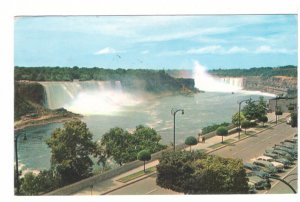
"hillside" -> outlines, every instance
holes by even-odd
[[[74,114],[62,108],[60,109],[51,110],[44,107],[45,95],[46,97],[43,86],[38,83],[34,82],[15,82],[14,118],[15,122],[15,129],[20,129],[28,126],[48,123],[49,122],[60,121],[72,118],[77,118],[82,117],[78,114]]]
[[[178,79],[170,76],[163,70],[127,69],[117,69],[115,70],[111,69],[95,68],[61,67],[15,67],[15,81],[20,81],[24,80],[29,81],[71,81],[75,80],[84,81],[92,80],[105,81],[120,81],[124,90],[131,91],[143,91],[151,93],[181,93],[185,94],[186,92],[193,93],[197,92],[197,89],[194,88],[194,79]]]

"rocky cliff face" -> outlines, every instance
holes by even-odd
[[[291,95],[295,95],[297,92],[297,78],[293,77],[281,76],[275,76],[267,78],[262,77],[258,76],[247,76],[249,77],[244,77],[244,89],[247,90],[256,90],[275,94],[279,95],[280,94],[287,95],[287,94]]]

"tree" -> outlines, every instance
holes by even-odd
[[[25,174],[23,179],[21,181],[20,192],[25,195],[37,195],[39,192],[39,187],[38,185],[36,176],[31,172]]]
[[[251,127],[251,122],[247,120],[246,120],[241,123],[241,127],[245,129],[245,135],[246,133],[246,129]]]
[[[261,96],[257,104],[255,103],[256,101],[249,99],[251,100],[246,101],[246,105],[243,107],[242,111],[244,114],[247,120],[254,120],[258,119],[263,116],[267,114],[266,102],[262,96]]]
[[[297,113],[292,113],[291,116],[291,127],[297,127]]]
[[[145,171],[145,161],[147,161],[151,160],[151,153],[147,150],[143,150],[139,152],[137,156],[137,159],[141,161],[144,161],[144,173]]]
[[[242,121],[246,120],[246,119],[243,112],[240,112],[240,116],[239,115],[239,112],[235,113],[232,117],[232,123],[237,127],[239,127],[239,122],[240,124]],[[239,117],[240,117],[240,122],[239,121]]]
[[[191,162],[204,157],[206,154],[202,152],[198,151],[187,152],[187,151],[175,151],[170,152],[163,152],[161,158],[159,158],[159,163],[156,168],[157,168],[157,176],[156,181],[157,185],[163,188],[170,189],[177,192],[186,193],[189,191],[184,187],[187,187],[191,178],[191,176],[194,171],[192,167]]]
[[[259,99],[257,106],[257,117],[255,118],[259,119],[264,116],[266,116],[267,112],[267,106],[266,101],[265,101],[263,96],[260,96]]]
[[[268,122],[268,117],[267,116],[263,116],[259,118],[259,121],[263,122],[263,126],[264,128],[264,123]]]
[[[228,130],[227,127],[221,127],[223,126],[219,127],[216,131],[216,134],[220,136],[222,136],[222,144],[223,142],[223,136],[228,134]]]
[[[146,149],[150,151],[150,153],[153,153],[165,148],[163,145],[159,144],[160,139],[161,141],[161,137],[153,128],[142,126],[144,125],[138,125],[133,133],[133,136],[135,140],[135,145],[138,147],[136,148],[139,152],[141,150],[145,150]]]
[[[158,143],[161,139],[161,138],[154,129],[147,127],[141,126],[136,126],[136,130],[132,134],[118,127],[110,129],[109,131],[102,136],[101,141],[101,147],[100,152],[103,160],[106,158],[112,157],[119,165],[136,160],[137,155],[139,151],[143,150],[147,150],[152,153],[159,151],[167,147],[166,146]]]
[[[96,143],[92,141],[92,134],[84,123],[79,120],[75,120],[64,123],[64,129],[58,128],[52,133],[51,138],[47,140],[47,144],[51,149],[51,165],[60,176],[62,185],[69,184],[85,178],[91,176],[93,163],[90,157],[91,155],[95,154],[96,147]]]
[[[131,135],[126,131],[121,128],[116,127],[111,129],[101,137],[101,145],[104,150],[103,152],[104,152],[107,157],[113,157],[113,158],[119,165],[123,165],[125,163],[136,160],[137,152],[135,148],[135,144],[134,137]]]
[[[224,158],[206,154],[199,152],[175,151],[177,152],[164,152],[159,160],[159,164],[157,166],[157,184],[164,188],[187,194],[240,194],[248,192],[248,187],[246,175],[242,161],[237,159]]]
[[[193,145],[197,145],[198,141],[197,140],[194,136],[190,136],[185,139],[185,144],[189,146],[190,146],[190,152],[191,150],[191,146]]]

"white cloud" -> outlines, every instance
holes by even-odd
[[[223,51],[223,48],[222,47],[218,45],[213,45],[215,46],[209,46],[203,47],[196,49],[192,48],[194,49],[190,49],[185,52],[188,54],[212,54],[219,53]]]
[[[263,45],[261,46],[259,46],[255,51],[255,53],[259,54],[270,53],[280,53],[287,54],[296,53],[297,51],[296,49],[292,49],[280,48],[272,48],[271,46]]]
[[[104,48],[94,53],[95,55],[99,55],[112,54],[119,52],[114,49],[110,47],[105,47],[107,48]]]
[[[147,36],[149,37],[142,38],[139,40],[137,41],[142,42],[157,42],[174,40],[178,39],[182,39],[199,36],[208,35],[218,34],[225,33],[232,31],[232,28],[226,27],[219,27],[221,28],[214,27],[210,27],[212,28],[207,28],[195,29],[191,31],[183,31],[172,33],[163,34],[159,35]]]
[[[249,52],[249,50],[247,48],[234,46],[234,47],[231,48],[226,51],[226,54],[243,53]]]

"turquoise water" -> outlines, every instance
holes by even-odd
[[[123,107],[119,113],[112,115],[96,115],[86,116],[82,119],[87,125],[90,130],[93,134],[95,140],[99,140],[103,134],[113,127],[120,127],[132,131],[137,125],[142,124],[156,129],[162,138],[162,143],[169,144],[173,141],[173,115],[171,115],[171,109],[175,107],[184,109],[184,116],[180,113],[176,113],[176,144],[183,143],[185,138],[192,135],[196,137],[201,128],[214,123],[231,122],[231,118],[234,113],[238,111],[238,102],[247,98],[258,99],[259,95],[252,95],[241,93],[220,93],[208,92],[194,95],[190,97],[184,96],[172,96],[159,98],[149,101],[144,101],[134,106],[129,106]],[[63,123],[54,123],[41,126],[31,127],[18,131],[18,133],[25,132],[27,136],[27,142],[20,137],[18,141],[18,153],[20,163],[25,165],[26,168],[33,169],[46,169],[50,167],[50,160],[51,152],[45,142],[50,137],[52,132],[56,128],[62,127]]]

